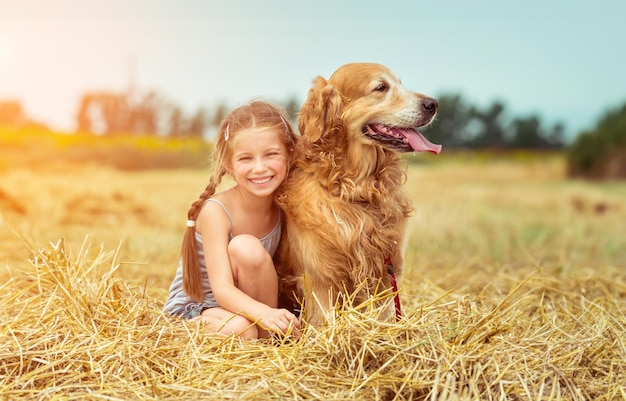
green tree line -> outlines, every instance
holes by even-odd
[[[216,129],[230,108],[227,104],[221,103],[209,109],[202,107],[190,112],[153,90],[142,93],[119,93],[103,91],[86,93],[79,99],[76,115],[76,126],[79,133],[106,135],[125,134],[136,135],[152,135],[178,137],[205,137]],[[565,147],[564,125],[559,123],[546,127],[539,115],[510,116],[503,102],[496,101],[485,107],[479,107],[470,103],[459,94],[450,93],[437,96],[440,105],[437,120],[424,131],[431,141],[442,144],[446,148],[485,149],[549,149]],[[31,121],[25,114],[18,101],[0,101],[0,125],[17,126]],[[286,109],[291,120],[295,122],[301,101],[295,98],[291,98],[278,103]]]
[[[426,135],[433,142],[442,144],[446,149],[487,149],[496,150],[519,149],[539,150],[567,148],[567,167],[569,176],[597,179],[626,178],[626,104],[607,111],[601,116],[593,130],[578,133],[570,144],[566,144],[564,137],[564,124],[558,123],[546,127],[538,115],[511,116],[503,102],[495,101],[485,107],[478,107],[471,104],[458,94],[449,93],[437,96],[440,105],[436,121],[424,130]],[[78,134],[95,137],[134,137],[140,138],[153,137],[156,141],[165,138],[193,138],[210,146],[211,138],[210,133],[215,131],[230,108],[227,104],[221,103],[210,109],[200,108],[191,112],[183,110],[180,106],[154,91],[137,94],[101,92],[84,93],[77,104],[76,125]],[[52,131],[28,117],[18,100],[0,100],[0,128],[7,127],[27,128],[27,132]],[[294,97],[277,103],[285,108],[291,121],[295,123],[301,102]],[[163,150],[152,163],[145,162],[138,166],[175,164],[176,157]],[[65,155],[68,160],[94,159],[92,154],[87,156]],[[109,163],[129,168],[118,161]],[[122,158],[135,160],[140,156]],[[116,150],[115,155],[124,153]]]
[[[219,104],[211,110],[201,108],[191,113],[187,113],[174,103],[167,101],[156,92],[151,91],[141,96],[130,96],[126,94],[101,92],[84,94],[81,99],[77,116],[78,131],[102,134],[157,134],[169,136],[203,136],[206,132],[217,128],[228,110],[227,104]],[[484,109],[471,105],[458,94],[444,94],[438,97],[440,104],[438,120],[428,128],[428,138],[449,148],[493,148],[497,149],[514,148],[541,149],[564,147],[564,127],[561,123],[545,129],[540,117],[535,115],[507,119],[506,106],[501,102],[495,102]],[[280,103],[287,111],[291,120],[295,122],[301,102],[297,99],[292,98]]]
[[[426,136],[432,141],[443,145],[447,148],[492,149],[548,149],[561,148],[565,146],[564,132],[565,128],[562,123],[557,123],[550,127],[544,127],[540,116],[536,115],[509,117],[504,102],[496,101],[483,108],[478,107],[469,103],[459,94],[443,94],[438,96],[439,108],[437,119],[425,132]]]

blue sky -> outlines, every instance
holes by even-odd
[[[471,104],[486,105],[497,99],[505,102],[508,112],[518,117],[537,113],[545,123],[564,122],[569,135],[590,127],[608,107],[616,107],[626,102],[626,23],[626,0],[569,1],[531,0],[520,2],[499,1],[345,0],[290,1],[286,0],[249,1],[239,0],[0,0],[0,99],[17,98],[31,117],[59,129],[72,130],[80,96],[87,90],[125,91],[131,81],[141,89],[153,89],[190,111],[202,106],[209,108],[222,101],[234,106],[259,97],[280,101],[294,96],[303,101],[313,78],[319,75],[327,77],[344,62],[365,61],[383,63],[396,72],[408,88],[431,95],[453,92],[462,94]]]

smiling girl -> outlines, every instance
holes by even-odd
[[[277,248],[282,232],[282,215],[273,195],[286,178],[297,138],[280,109],[266,102],[256,101],[232,111],[221,124],[215,145],[213,173],[205,190],[189,209],[186,234],[183,239],[180,264],[170,288],[164,311],[170,314],[203,322],[208,330],[228,335],[235,335],[248,339],[269,337],[270,332],[283,333],[291,332],[294,336],[299,336],[300,322],[290,311],[278,308],[278,280],[272,258]],[[219,193],[214,193],[226,173],[236,181],[234,187]]]

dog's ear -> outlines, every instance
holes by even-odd
[[[300,109],[298,127],[302,137],[307,139],[311,143],[316,142],[327,133],[341,124],[340,118],[342,111],[342,97],[335,87],[322,77],[318,76],[313,82],[313,85],[309,91],[307,100]]]

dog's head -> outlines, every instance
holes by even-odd
[[[320,141],[355,143],[361,143],[366,146],[380,146],[398,152],[426,151],[438,154],[442,146],[430,143],[416,128],[425,126],[435,119],[438,102],[434,99],[404,88],[399,78],[385,66],[373,63],[351,63],[338,68],[327,81],[322,77],[316,78],[309,92],[307,100],[300,110],[299,127],[303,139],[310,144]],[[341,139],[336,136],[342,132],[349,137]]]

